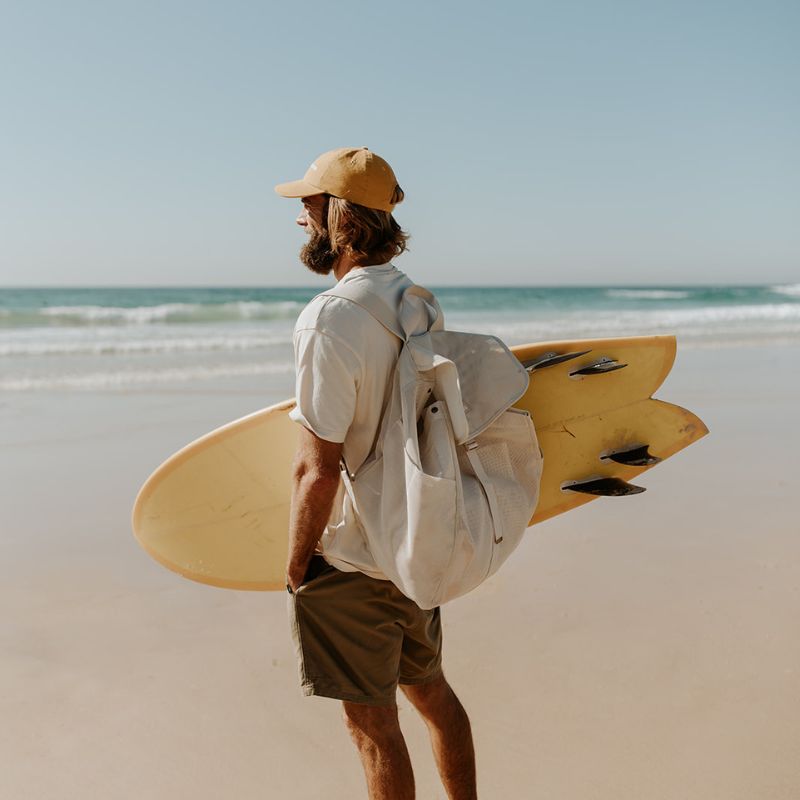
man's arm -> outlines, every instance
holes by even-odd
[[[293,466],[293,481],[289,530],[289,551],[287,565],[287,584],[293,592],[300,586],[311,557],[328,521],[340,479],[340,462],[342,451],[342,444],[327,441],[318,437],[305,427],[299,426],[298,446]]]

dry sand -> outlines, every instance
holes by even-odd
[[[564,800],[796,800],[800,795],[800,543],[797,410],[800,405],[799,347],[680,351],[675,370],[657,396],[687,406],[707,422],[711,435],[639,480],[650,491],[631,498],[603,499],[535,528],[508,566],[475,593],[444,608],[445,670],[470,713],[476,740],[481,798]],[[300,697],[286,624],[284,595],[236,593],[193,584],[162,569],[138,549],[129,531],[129,510],[140,483],[165,456],[211,428],[291,394],[291,386],[262,387],[254,380],[218,391],[38,395],[18,394],[0,397],[0,607],[0,720],[0,798],[30,798],[352,798],[364,796],[362,775],[334,701]],[[401,701],[401,719],[414,760],[419,798],[443,798],[422,725]]]

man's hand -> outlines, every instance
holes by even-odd
[[[287,586],[294,592],[301,585],[309,562],[331,514],[332,505],[339,486],[342,444],[323,440],[304,427],[301,427],[293,468],[293,482],[289,531],[289,550],[286,572]]]

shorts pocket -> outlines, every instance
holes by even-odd
[[[337,569],[331,565],[320,555],[316,554],[311,558],[302,582],[294,594],[304,591],[309,586],[329,571],[334,571]]]

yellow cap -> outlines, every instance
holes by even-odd
[[[341,148],[325,152],[313,162],[302,179],[277,185],[274,190],[283,197],[298,198],[324,193],[370,208],[391,212],[396,204],[403,198],[393,171],[385,160],[364,148]]]

